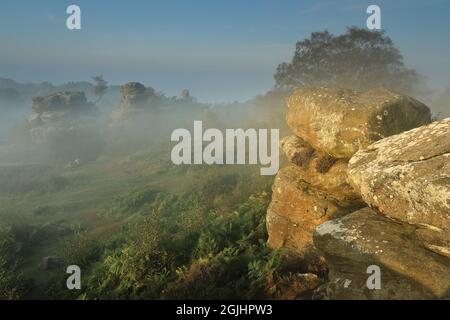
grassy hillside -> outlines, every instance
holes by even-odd
[[[96,161],[72,169],[64,165],[4,165],[0,167],[0,256],[0,287],[4,287],[1,298],[76,298],[80,299],[183,298],[237,298],[268,297],[267,284],[274,281],[274,274],[282,270],[283,254],[266,248],[265,212],[270,200],[270,188],[273,177],[259,176],[259,166],[175,166],[169,161],[170,148],[156,145],[129,155],[104,155]],[[66,266],[71,264],[80,265],[83,274],[81,291],[66,290]],[[58,265],[44,268],[43,257],[57,257]]]

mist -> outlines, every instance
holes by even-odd
[[[433,121],[450,117],[450,82],[436,84],[434,77],[442,79],[435,68],[417,71],[407,58],[410,52],[397,49],[397,39],[391,40],[386,32],[350,27],[338,36],[327,31],[314,31],[309,35],[282,37],[268,31],[262,35],[256,31],[233,47],[229,39],[213,50],[209,45],[187,37],[163,47],[159,41],[154,52],[140,35],[121,33],[119,38],[109,36],[103,39],[110,46],[97,50],[101,43],[91,42],[88,48],[80,47],[70,56],[72,44],[60,34],[58,40],[67,45],[53,52],[50,45],[31,57],[25,67],[15,73],[12,67],[0,71],[0,245],[0,277],[0,285],[6,288],[4,296],[9,299],[90,299],[231,298],[235,299],[298,298],[288,291],[272,290],[275,282],[281,289],[295,283],[297,275],[313,274],[317,279],[325,279],[328,271],[318,260],[307,255],[297,259],[266,246],[268,235],[265,221],[271,200],[274,176],[260,176],[260,165],[176,165],[171,160],[171,133],[180,128],[192,129],[195,121],[201,121],[204,129],[279,129],[280,137],[293,136],[292,127],[288,129],[286,100],[296,89],[330,87],[346,94],[352,90],[363,92],[381,87],[425,103],[432,111]],[[295,159],[299,163],[318,162],[320,181],[335,164],[347,171],[347,159],[339,159],[311,147],[305,141]],[[67,291],[65,285],[66,265],[80,266],[86,279],[82,291]],[[14,66],[31,53],[26,50],[16,57],[10,47],[7,52]],[[280,163],[292,166],[292,160],[280,155]],[[81,33],[75,35],[74,43],[87,41]],[[311,299],[312,290],[307,289],[300,298]],[[253,37],[265,40],[260,43],[244,43]],[[38,59],[48,51],[52,51],[41,65]],[[116,39],[126,39],[116,52]],[[274,41],[265,41],[266,34],[273,36]],[[189,44],[187,52],[182,51],[184,44]],[[194,22],[183,16],[187,24]],[[155,53],[149,59],[147,52]]]

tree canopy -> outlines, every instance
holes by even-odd
[[[92,77],[93,82],[94,80],[94,94],[98,97],[97,102],[101,99],[106,92],[108,87],[108,85],[107,81],[105,81],[102,75],[99,75]]]
[[[289,87],[324,86],[350,88],[358,90],[365,90],[370,88],[382,86],[405,93],[417,92],[422,88],[423,78],[416,71],[405,66],[402,55],[393,42],[383,31],[372,31],[350,26],[344,34],[336,36],[327,31],[312,33],[309,39],[305,39],[297,43],[293,59],[290,63],[283,63],[278,66],[275,78],[277,87]]]

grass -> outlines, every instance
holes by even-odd
[[[259,176],[259,168],[255,166],[174,166],[167,159],[169,153],[148,149],[126,157],[116,156],[104,156],[95,161],[76,168],[68,168],[64,165],[52,166],[27,166],[23,168],[16,166],[0,166],[0,225],[28,226],[35,231],[50,223],[61,223],[83,231],[87,241],[95,242],[103,253],[110,246],[117,251],[116,238],[121,243],[127,241],[130,225],[155,211],[171,212],[172,217],[161,221],[160,229],[170,229],[188,226],[195,228],[206,228],[205,215],[212,210],[217,214],[231,212],[248,199],[251,193],[269,189],[271,178]],[[51,296],[47,292],[49,283],[53,281],[54,273],[38,268],[44,256],[64,256],[68,243],[78,241],[72,231],[67,233],[50,235],[48,239],[34,241],[24,253],[20,269],[24,276],[34,282],[33,289],[27,294],[28,298],[47,298]],[[185,262],[192,255],[199,255],[206,250],[195,247],[198,235],[195,231],[190,235],[178,233],[179,239],[170,243],[173,257],[185,257]],[[181,206],[169,209],[164,209],[168,201]],[[106,259],[98,256],[94,259]]]

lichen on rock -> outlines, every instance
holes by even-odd
[[[355,189],[359,191],[365,202],[382,213],[396,219],[414,224],[427,224],[450,232],[450,117],[441,121],[393,136],[379,141],[356,153],[349,163],[349,179]]]
[[[303,88],[295,91],[287,100],[288,109],[287,120],[289,126],[295,134],[316,148],[336,158],[349,158],[360,149],[378,140],[431,122],[431,114],[428,107],[416,100],[383,88],[373,89],[365,92],[361,92],[345,89],[323,88]]]

